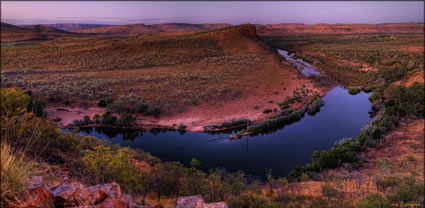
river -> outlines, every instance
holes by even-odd
[[[331,90],[323,97],[324,105],[319,112],[312,116],[306,114],[300,121],[284,127],[271,133],[245,137],[241,139],[231,141],[227,139],[229,133],[212,134],[199,132],[187,132],[183,134],[176,131],[150,131],[129,130],[95,127],[79,129],[81,134],[95,136],[125,146],[142,149],[148,152],[164,161],[179,161],[188,167],[192,157],[202,161],[201,168],[206,171],[216,167],[223,167],[231,171],[241,170],[248,174],[264,177],[267,169],[271,169],[274,177],[285,176],[296,166],[311,162],[311,155],[316,150],[326,150],[331,148],[336,141],[342,138],[356,137],[367,122],[371,120],[369,113],[371,109],[371,104],[368,99],[369,94],[364,92],[351,96],[346,89],[338,86]],[[304,75],[318,74],[311,65],[299,59],[295,59],[284,50],[278,51],[289,61],[297,65]]]

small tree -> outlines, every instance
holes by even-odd
[[[201,162],[195,158],[192,158],[190,163],[191,167],[196,168],[194,169],[198,169],[201,165]]]
[[[267,183],[269,187],[269,194],[272,195],[273,195],[274,192],[273,189],[276,182],[276,180],[272,175],[272,170],[270,169],[268,169],[266,173],[267,181]]]

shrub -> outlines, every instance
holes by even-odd
[[[41,117],[45,116],[46,113],[45,113],[44,109],[46,105],[47,102],[39,98],[37,98],[33,96],[32,95],[28,104],[28,111],[34,113],[34,115]]]
[[[149,105],[148,109],[147,110],[144,114],[145,115],[151,115],[155,116],[155,117],[160,115],[161,113],[161,108],[158,106],[153,105]]]
[[[328,201],[333,198],[337,198],[339,196],[339,192],[329,184],[323,184],[321,188],[323,196],[327,197]]]
[[[111,112],[108,111],[104,113],[101,118],[101,122],[99,123],[111,125],[116,125],[117,121],[118,120],[116,116],[113,116]]]
[[[0,104],[1,108],[1,115],[6,115],[10,116],[22,114],[22,113],[26,112],[28,104],[30,99],[28,95],[27,95],[21,90],[17,88],[11,88],[7,89],[3,88],[1,90],[1,94],[0,98],[1,100]]]
[[[386,208],[390,207],[390,205],[387,200],[382,197],[381,195],[377,194],[370,194],[372,195],[368,195],[365,199],[363,199],[357,202],[356,206],[359,208]]]
[[[107,106],[107,102],[105,100],[101,100],[98,102],[98,106],[101,107],[106,107]]]
[[[263,113],[267,114],[273,112],[273,110],[268,108],[267,108],[263,110]]]
[[[360,91],[360,89],[358,88],[349,88],[349,92],[351,95],[355,95],[359,93]]]
[[[133,126],[135,124],[136,120],[136,118],[135,118],[129,113],[124,112],[120,114],[120,124],[124,126]]]
[[[187,126],[182,123],[181,123],[178,128],[178,131],[186,131]]]
[[[134,152],[128,148],[120,148],[116,151],[107,146],[98,145],[94,147],[93,146],[93,150],[87,150],[89,149],[83,151],[84,155],[82,158],[85,167],[85,171],[90,174],[91,180],[95,183],[107,183],[115,181],[122,184],[129,184],[135,167],[131,165],[131,161],[134,156]]]

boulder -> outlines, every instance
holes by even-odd
[[[36,176],[32,177],[29,177],[28,182],[27,188],[28,190],[23,199],[19,201],[19,203],[11,205],[16,208],[21,207],[44,208],[54,208],[53,198],[52,197],[49,192],[48,188],[44,183],[42,176]]]
[[[80,183],[65,183],[56,185],[50,188],[44,184],[43,179],[40,175],[35,177],[29,177],[28,190],[24,198],[12,206],[16,208],[25,208],[29,207],[34,208],[74,207],[75,208],[125,208],[129,207],[140,208],[148,208],[146,207],[135,204],[131,195],[122,194],[120,186],[117,183],[101,184],[86,188]]]
[[[80,198],[80,194],[83,189],[84,188],[82,184],[74,182],[74,183],[67,184],[63,184],[55,188],[55,189],[51,190],[51,195],[53,196],[54,200],[54,204],[58,207],[70,207],[82,205],[88,205],[86,204],[82,204]]]
[[[112,201],[124,201],[122,202],[126,203],[127,201],[132,203],[132,199],[130,195],[123,196],[119,185],[115,183],[112,183],[108,184],[101,184],[93,186],[86,188],[81,192],[80,197],[80,201],[85,205],[95,205],[102,204],[105,200],[110,198],[113,199]],[[110,199],[109,202],[111,202],[111,201]]]
[[[176,203],[176,208],[228,208],[227,204],[225,202],[209,203],[204,203],[204,201],[201,195],[196,195],[198,196],[189,196],[179,197]]]

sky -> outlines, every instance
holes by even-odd
[[[110,1],[75,1],[59,2],[51,1],[31,2],[19,1],[15,2],[7,1],[1,1],[1,21],[13,24],[41,24],[64,23],[86,23],[109,24],[129,24],[190,23],[194,24],[209,23],[225,23],[237,25],[246,23],[257,24],[298,23],[310,24],[325,23],[329,24],[342,23],[371,23],[424,22],[424,1],[398,1],[378,2],[366,1],[316,2],[300,1],[296,2],[284,1],[257,2],[253,1],[244,2],[240,1],[227,2],[221,1],[205,1],[191,2],[163,1],[159,2],[139,1],[124,2]]]

